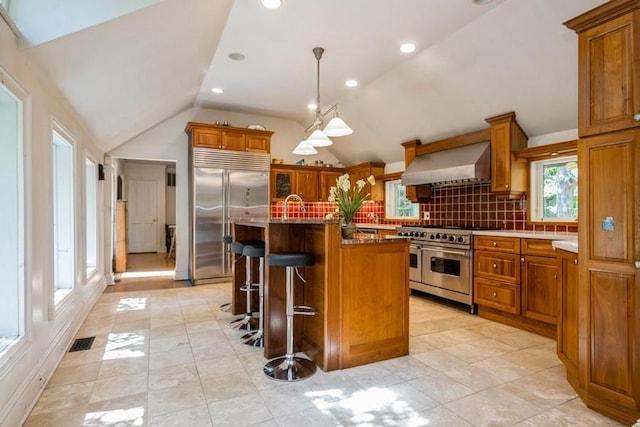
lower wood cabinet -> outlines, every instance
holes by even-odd
[[[551,239],[523,239],[515,237],[491,236],[474,236],[474,303],[478,305],[478,315],[535,332],[555,339],[558,314],[558,301],[560,278],[560,271],[555,251],[551,245]]]
[[[562,250],[558,250],[558,256],[561,274],[559,300],[557,338],[557,354],[564,364],[567,370],[567,378],[574,388],[578,390],[579,379],[578,374],[579,352],[579,344],[578,340],[579,334],[578,285],[578,258],[577,254]]]

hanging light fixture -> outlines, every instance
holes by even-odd
[[[302,143],[298,145],[294,151],[294,154],[300,154],[301,144],[305,143],[312,147],[324,147],[329,146],[333,143],[329,137],[338,137],[353,134],[353,130],[338,116],[337,103],[322,113],[320,106],[320,61],[325,49],[321,47],[317,47],[312,50],[317,62],[317,93],[315,105],[316,105],[316,115],[314,121],[305,131],[305,138]],[[333,114],[333,118],[329,121],[323,129],[321,129],[325,119],[329,114]],[[315,153],[308,152],[303,154],[317,154],[317,150]]]
[[[297,146],[293,151],[293,154],[302,155],[314,155],[318,153],[314,146],[309,143],[308,142],[303,140]]]

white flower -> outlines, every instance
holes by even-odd
[[[330,194],[327,200],[329,201],[327,202],[334,202],[336,201],[336,197],[335,194]]]
[[[328,220],[329,220],[333,219],[334,215],[334,213],[329,213],[324,217]]]
[[[375,185],[375,179],[373,175],[370,175],[367,179],[367,180],[371,185]]]
[[[356,182],[357,189],[360,190],[365,186],[365,181],[361,179]]]

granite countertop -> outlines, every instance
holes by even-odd
[[[357,233],[361,235],[356,238],[346,239],[341,240],[343,245],[362,244],[376,244],[395,243],[399,241],[409,241],[409,237],[391,236],[382,236],[374,234]]]
[[[474,235],[496,236],[540,239],[561,240],[576,240],[578,235],[576,232],[555,232],[543,231],[521,230],[475,230],[471,233]]]
[[[256,225],[279,224],[336,224],[340,222],[337,220],[330,220],[318,218],[293,218],[289,219],[275,218],[231,218],[230,221],[238,224],[245,225]]]
[[[400,227],[399,225],[393,224],[386,224],[364,223],[356,223],[356,227],[358,228],[365,229],[377,229],[394,230],[398,227]]]

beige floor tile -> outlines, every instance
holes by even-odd
[[[187,426],[192,427],[209,427],[213,426],[209,415],[209,411],[206,405],[192,408],[163,415],[156,416],[150,419],[148,425],[150,427],[183,427]]]
[[[258,391],[256,387],[248,374],[243,372],[239,373],[216,377],[202,380],[202,385],[207,401],[211,402],[239,397],[247,394],[254,393]]]
[[[168,337],[158,338],[151,338],[150,343],[149,350],[151,354],[165,351],[174,350],[182,348],[190,348],[190,343],[188,338],[186,332],[181,335],[176,335]]]
[[[162,415],[197,407],[202,407],[206,403],[204,394],[201,385],[199,381],[194,381],[189,383],[185,383],[178,385],[155,390],[149,390],[148,397],[149,417],[153,418]]]
[[[413,380],[408,383],[434,400],[442,404],[457,400],[475,393],[476,391],[452,378],[438,372],[437,374]]]
[[[274,419],[272,415],[258,392],[254,392],[233,398],[209,403],[209,412],[214,426],[225,426],[234,427],[239,426],[250,425]]]
[[[437,371],[418,359],[412,356],[405,356],[383,361],[378,364],[382,366],[405,381],[409,381],[414,379],[433,375],[437,373]]]
[[[105,378],[96,380],[88,403],[94,403],[117,398],[139,394],[147,391],[147,378],[148,374],[146,373],[135,375],[128,375]]]
[[[55,411],[64,411],[73,408],[81,407],[85,408],[88,403],[94,387],[94,382],[84,382],[82,383],[72,384],[49,388],[45,389],[39,399],[32,412],[33,416],[44,413],[51,413]]]
[[[233,356],[229,356],[212,359],[202,360],[196,361],[197,370],[198,374],[201,379],[207,379],[238,373],[245,373],[245,368],[240,359],[235,355]]]
[[[149,368],[153,370],[167,367],[187,363],[194,361],[191,349],[186,346],[181,348],[152,354],[149,355]]]
[[[65,385],[86,382],[90,382],[96,380],[102,362],[93,362],[75,366],[57,368],[47,385],[47,388],[57,387]]]
[[[126,357],[115,359],[104,360],[101,364],[98,376],[98,379],[105,379],[110,377],[114,377],[126,375],[137,375],[146,374],[149,369],[149,360],[146,354],[139,357]]]
[[[403,425],[412,426],[429,426],[458,427],[471,427],[472,425],[456,415],[453,412],[442,406],[438,406],[433,408],[421,411],[403,419]]]
[[[82,426],[84,418],[85,418],[87,403],[67,408],[63,410],[55,410],[51,412],[39,413],[32,413],[23,425],[23,427],[58,427],[62,426],[69,427]]]
[[[138,394],[96,402],[88,405],[83,425],[86,426],[145,426],[148,418],[147,409],[147,393],[143,392]]]
[[[186,383],[197,382],[199,378],[195,363],[185,364],[175,365],[149,371],[149,376],[148,381],[149,389],[154,390],[175,386]]]
[[[276,388],[260,391],[260,394],[271,414],[276,418],[291,414],[292,413],[317,406],[317,397],[309,392],[311,391],[304,381],[297,382],[286,384]]]

